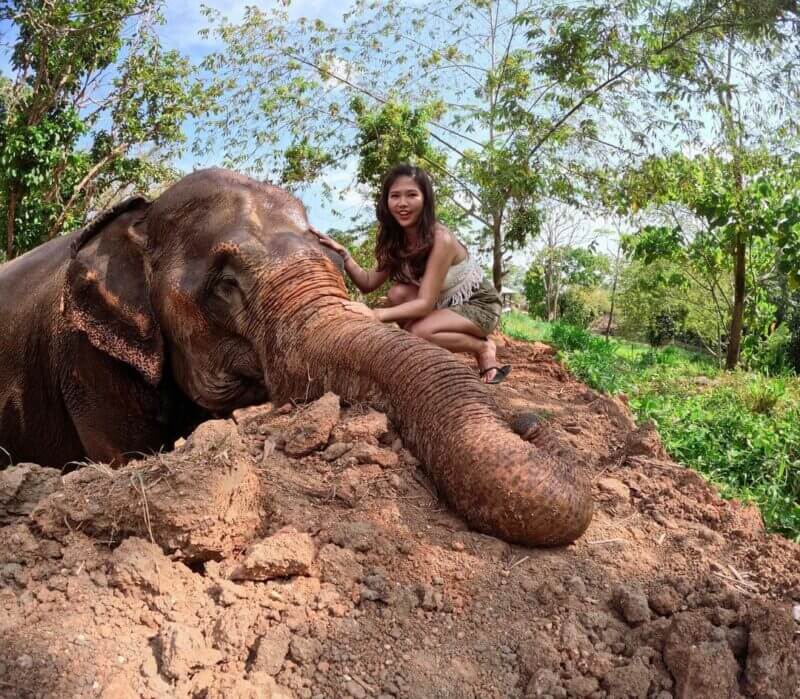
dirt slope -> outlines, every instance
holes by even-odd
[[[499,359],[515,364],[509,382],[495,389],[499,405],[528,438],[573,458],[594,476],[597,511],[583,539],[565,549],[529,550],[469,531],[436,497],[428,480],[381,413],[366,406],[341,406],[334,395],[283,415],[268,405],[242,411],[234,421],[207,422],[177,451],[143,459],[115,473],[97,464],[64,477],[28,464],[0,474],[0,697],[382,697],[427,698],[584,697],[800,697],[800,547],[765,533],[756,510],[721,500],[700,477],[668,460],[653,430],[636,430],[624,403],[601,396],[568,376],[544,345],[506,342]]]

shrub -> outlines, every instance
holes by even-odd
[[[562,322],[567,323],[582,328],[586,328],[594,318],[593,311],[578,292],[570,289],[565,292],[559,299],[559,316]]]
[[[582,349],[586,349],[593,339],[588,331],[565,322],[557,322],[552,324],[550,333],[553,343],[558,349],[568,351]]]
[[[662,346],[672,340],[675,336],[677,325],[675,319],[671,313],[663,311],[658,313],[649,320],[646,330],[646,334],[648,342],[654,349]]]
[[[792,360],[792,338],[789,326],[784,323],[766,338],[747,338],[743,344],[741,361],[748,369],[772,376],[792,373],[795,369]]]

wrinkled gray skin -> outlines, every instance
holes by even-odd
[[[188,175],[152,203],[137,199],[102,215],[85,230],[53,241],[0,268],[0,327],[11,329],[0,337],[0,443],[15,461],[31,461],[54,466],[81,459],[121,463],[134,454],[158,449],[205,416],[268,400],[310,399],[332,389],[347,399],[381,398],[412,450],[426,464],[442,495],[476,528],[519,543],[552,545],[573,540],[589,525],[592,509],[588,483],[575,469],[521,441],[499,417],[488,392],[474,374],[448,352],[366,316],[363,308],[347,299],[336,255],[321,247],[309,230],[303,205],[283,190],[224,170],[212,169]]]

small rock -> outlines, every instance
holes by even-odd
[[[350,680],[345,683],[344,688],[349,695],[355,699],[365,699],[366,695],[367,697],[366,692],[363,687],[354,681]]]
[[[740,668],[727,642],[712,640],[714,628],[704,616],[697,612],[685,612],[673,617],[664,645],[663,656],[665,664],[675,679],[675,694],[679,697],[699,697],[734,696],[738,693]],[[759,692],[749,696],[766,696]]]
[[[605,492],[615,496],[620,499],[627,501],[630,497],[630,491],[629,487],[619,480],[614,478],[605,477],[603,478],[599,478],[596,482],[599,489]]]
[[[566,589],[575,595],[582,598],[586,596],[587,592],[586,586],[583,580],[580,576],[572,576],[565,584]]]
[[[570,696],[581,697],[589,697],[591,694],[599,689],[599,684],[596,678],[592,677],[575,677],[565,682],[565,687]]]
[[[650,607],[658,614],[662,616],[671,616],[679,609],[682,602],[681,598],[672,586],[664,585],[655,590],[650,594],[649,601]]]
[[[326,544],[320,549],[317,560],[320,570],[321,580],[325,582],[334,582],[340,585],[347,585],[361,578],[363,571],[363,567],[356,559],[354,552],[348,549],[344,549],[333,544]]]
[[[631,589],[624,587],[619,587],[616,592],[615,597],[615,602],[620,613],[628,624],[635,626],[650,620],[651,616],[647,598],[641,590],[635,588]]]
[[[271,676],[276,675],[280,670],[289,651],[291,635],[288,629],[282,625],[270,629],[256,640],[252,653],[251,672],[263,672]]]
[[[427,584],[419,584],[414,588],[421,607],[428,611],[434,611],[442,608],[444,602],[442,593],[431,586]]]
[[[355,459],[356,463],[365,464],[375,463],[379,465],[383,468],[389,468],[396,467],[399,463],[399,458],[397,453],[370,444],[362,443],[354,446],[348,453],[348,457]]]
[[[236,566],[229,576],[233,580],[263,580],[307,574],[314,558],[315,548],[310,535],[292,530],[284,530],[249,547],[242,562]]]
[[[386,603],[392,602],[392,588],[390,583],[386,579],[385,574],[381,571],[373,571],[369,574],[364,576],[360,594],[362,600],[373,601],[380,601]]]
[[[328,462],[336,460],[351,450],[353,446],[352,444],[344,442],[335,442],[329,446],[321,453],[320,458]]]
[[[178,680],[186,677],[193,668],[211,667],[222,660],[222,654],[216,650],[208,648],[200,630],[184,624],[174,623],[166,623],[161,629],[158,635],[158,646],[160,650],[160,663],[162,672],[168,677]]]
[[[388,430],[387,416],[383,413],[370,409],[366,413],[356,414],[350,414],[335,427],[332,434],[333,442],[369,443],[377,445],[380,439]]]
[[[389,485],[396,490],[400,491],[403,487],[403,481],[399,475],[395,473],[390,473],[387,478]]]
[[[322,653],[322,645],[319,640],[312,638],[295,637],[290,644],[290,655],[291,659],[300,665],[310,665],[314,664]]]
[[[243,603],[224,609],[219,616],[213,628],[211,635],[214,647],[232,656],[236,655],[246,644],[250,626],[256,621],[256,610]]]
[[[651,684],[650,671],[642,662],[637,660],[625,666],[611,669],[603,679],[603,685],[610,697],[630,697],[634,699],[646,699]]]
[[[23,670],[31,668],[33,665],[33,660],[32,656],[26,654],[22,654],[17,659],[17,666]]]
[[[271,415],[273,408],[272,403],[264,403],[266,404],[255,405],[239,409],[233,411],[232,415],[233,419],[241,429],[250,423],[254,423],[258,424]]]
[[[329,392],[316,401],[298,412],[292,423],[283,434],[286,440],[285,451],[289,456],[300,457],[309,454],[326,446],[333,429],[339,421],[340,413],[340,403],[339,398],[336,394]]]
[[[366,552],[382,547],[382,537],[379,527],[373,523],[364,521],[341,522],[334,525],[331,529],[329,535],[329,540],[341,547],[353,549],[358,552]]]

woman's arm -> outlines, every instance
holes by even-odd
[[[380,287],[389,277],[389,272],[377,270],[366,271],[354,260],[345,247],[319,231],[314,226],[309,226],[309,230],[317,236],[321,244],[333,250],[342,256],[345,270],[359,290],[363,293],[368,293]]]
[[[436,302],[441,292],[445,277],[454,257],[454,237],[443,227],[437,227],[431,252],[428,258],[417,296],[414,300],[387,308],[376,309],[375,313],[377,318],[384,322],[402,321],[424,317],[434,310]]]
[[[378,288],[389,278],[389,272],[382,270],[364,270],[353,258],[346,250],[343,256],[345,270],[359,290],[363,293],[368,293]]]

